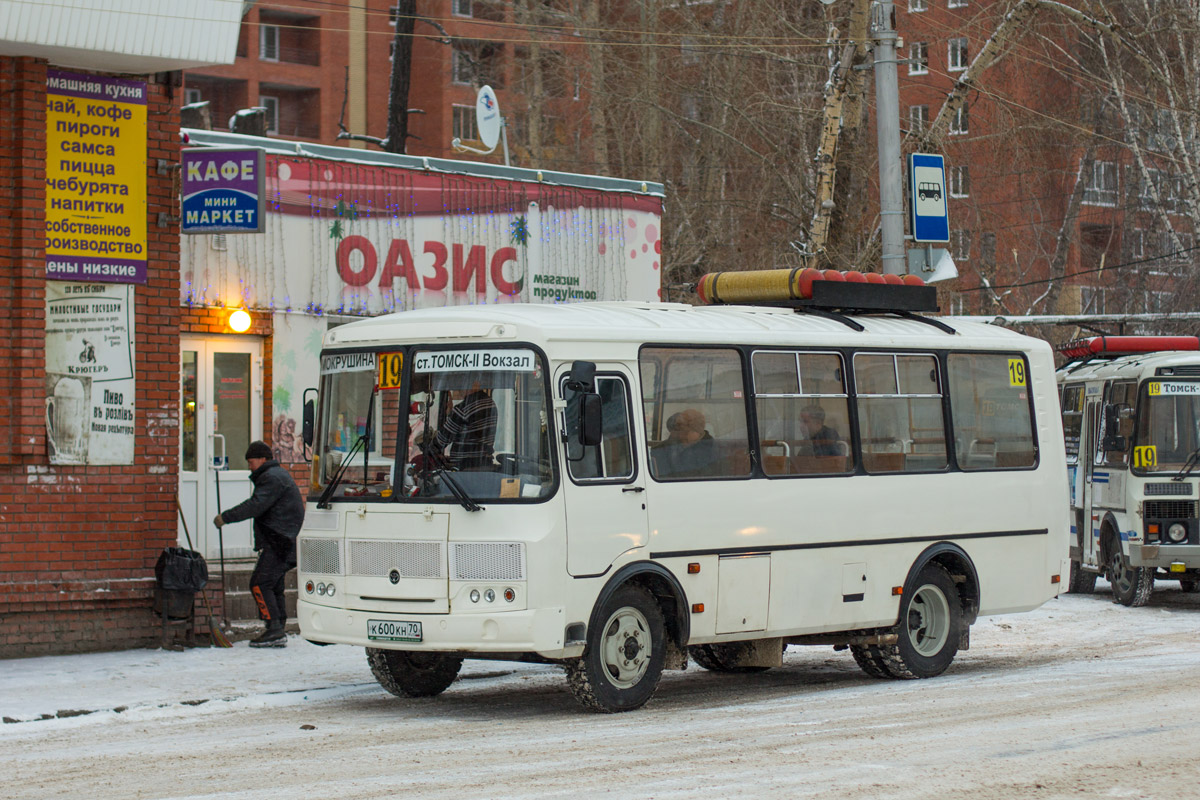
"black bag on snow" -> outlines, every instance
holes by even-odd
[[[208,582],[207,564],[200,553],[180,547],[167,547],[160,555],[155,567],[155,575],[158,586],[167,591],[199,592]]]

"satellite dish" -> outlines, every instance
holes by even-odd
[[[498,102],[494,92],[490,86],[483,86],[478,92],[476,106],[476,120],[480,138],[484,146],[490,151],[495,148],[499,140],[501,131],[501,120]]]

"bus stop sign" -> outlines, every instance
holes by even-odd
[[[909,154],[910,202],[912,213],[912,237],[915,242],[949,242],[949,230],[944,161],[943,155]]]

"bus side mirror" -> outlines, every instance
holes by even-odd
[[[577,395],[580,403],[579,414],[579,428],[580,442],[584,447],[597,446],[601,443],[602,433],[602,402],[599,394],[592,392]]]
[[[574,361],[566,383],[567,388],[578,393],[583,394],[594,392],[596,366],[594,362],[584,361]]]
[[[305,389],[302,419],[302,440],[307,447],[312,447],[315,437],[315,400],[307,399],[308,392],[313,392],[315,395],[315,389]]]
[[[1109,403],[1104,406],[1103,414],[1105,434],[1101,443],[1101,449],[1106,452],[1125,452],[1128,443],[1126,437],[1119,435],[1121,419],[1121,408],[1116,404]]]

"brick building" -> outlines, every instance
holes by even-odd
[[[548,10],[529,11],[524,4],[491,0],[419,0],[412,36],[412,67],[408,108],[420,110],[409,117],[408,154],[446,158],[458,157],[449,144],[454,137],[481,148],[475,122],[476,93],[483,84],[494,88],[509,127],[509,143],[514,165],[562,168],[559,149],[573,143],[582,130],[581,78],[569,55],[580,46],[565,36],[531,27],[538,22],[562,23]],[[241,27],[235,64],[187,70],[183,94],[187,102],[208,101],[214,131],[229,130],[230,117],[238,110],[256,106],[266,108],[268,136],[366,148],[365,141],[338,141],[339,123],[350,133],[381,137],[385,136],[397,15],[395,0],[331,3],[320,0],[297,0],[286,5],[259,3],[249,8]],[[501,147],[488,160],[502,163]]]
[[[178,229],[168,221],[176,207],[173,169],[159,167],[178,162],[178,69],[232,58],[238,15],[228,2],[160,2],[162,14],[147,18],[137,0],[122,0],[100,9],[6,3],[0,10],[0,201],[7,232],[0,253],[0,292],[9,311],[3,322],[0,395],[4,428],[0,448],[0,657],[129,646],[153,640],[152,568],[163,547],[175,543],[179,310]],[[120,51],[109,34],[93,36],[95,31],[122,31]]]
[[[1013,5],[992,0],[896,0],[896,28],[905,43],[899,70],[901,125],[913,146],[937,115],[945,99],[989,40],[998,39],[1002,58],[972,76],[963,107],[951,117],[948,132],[927,146],[946,155],[952,252],[961,276],[953,285],[949,310],[955,313],[1066,314],[1170,311],[1184,269],[1191,266],[1192,231],[1180,200],[1179,179],[1170,174],[1171,156],[1154,141],[1162,133],[1150,91],[1136,93],[1144,107],[1128,109],[1133,119],[1124,118],[1113,95],[1096,41],[1083,36],[1078,21],[1053,9],[1039,9],[1006,33],[1001,24]],[[1129,136],[1140,136],[1166,212],[1160,214],[1134,164]]]

